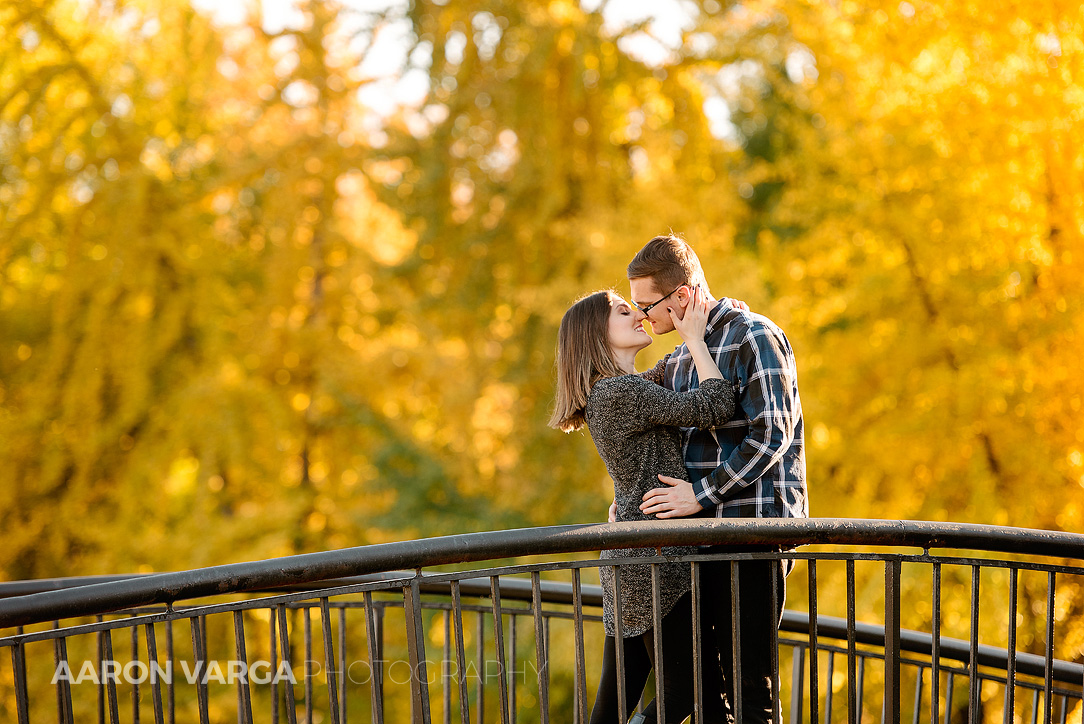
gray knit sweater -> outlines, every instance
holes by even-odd
[[[710,379],[701,381],[699,389],[679,394],[655,383],[661,365],[643,375],[627,375],[599,380],[592,389],[585,407],[585,418],[594,443],[614,482],[618,521],[655,519],[641,512],[639,506],[645,492],[661,486],[658,473],[687,481],[679,426],[707,429],[720,426],[734,416],[735,394],[732,384],[724,380]],[[624,637],[639,636],[652,627],[651,569],[647,564],[621,567],[621,605]],[[664,616],[691,586],[689,565],[685,563],[666,563],[660,569],[660,596]],[[608,635],[615,636],[614,613],[613,568],[605,565],[600,571],[604,595],[604,625]],[[603,559],[658,556],[654,548],[605,550],[601,553]],[[685,555],[695,552],[694,547],[662,547],[663,555]]]

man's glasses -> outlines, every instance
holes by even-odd
[[[680,289],[681,285],[666,295],[654,302],[645,306],[641,306],[635,302],[632,303],[639,311],[646,315],[649,311],[672,295]]]

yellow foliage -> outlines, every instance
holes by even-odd
[[[809,443],[810,500],[814,515],[943,519],[1082,531],[1084,351],[1084,15],[1075,3],[747,2],[697,13],[663,65],[649,66],[631,54],[633,30],[615,28],[577,3],[422,3],[403,21],[413,32],[399,94],[416,82],[424,95],[390,111],[365,105],[380,84],[329,4],[305,3],[301,28],[270,34],[255,19],[219,26],[182,0],[111,4],[1,2],[0,97],[0,465],[10,483],[0,486],[0,573],[10,578],[182,568],[343,545],[487,528],[604,519],[604,472],[587,435],[560,436],[547,429],[556,325],[568,304],[583,292],[609,286],[626,293],[625,263],[647,239],[673,229],[697,247],[716,295],[740,297],[784,326],[797,351]],[[644,355],[643,366],[670,350],[669,338]]]

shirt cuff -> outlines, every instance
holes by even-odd
[[[719,501],[714,498],[712,491],[705,482],[712,476],[708,475],[696,481],[691,483],[697,502],[704,508],[714,507],[718,505]]]
[[[721,505],[726,494],[735,487],[735,478],[725,462],[719,468],[691,484],[698,502],[704,507]],[[716,474],[721,472],[726,481],[723,485],[715,486],[713,482]]]

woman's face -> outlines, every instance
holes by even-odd
[[[630,305],[618,296],[614,295],[611,298],[611,308],[608,324],[608,335],[610,346],[615,350],[629,350],[638,351],[650,345],[653,340],[643,327],[643,323],[646,317],[641,312]]]

